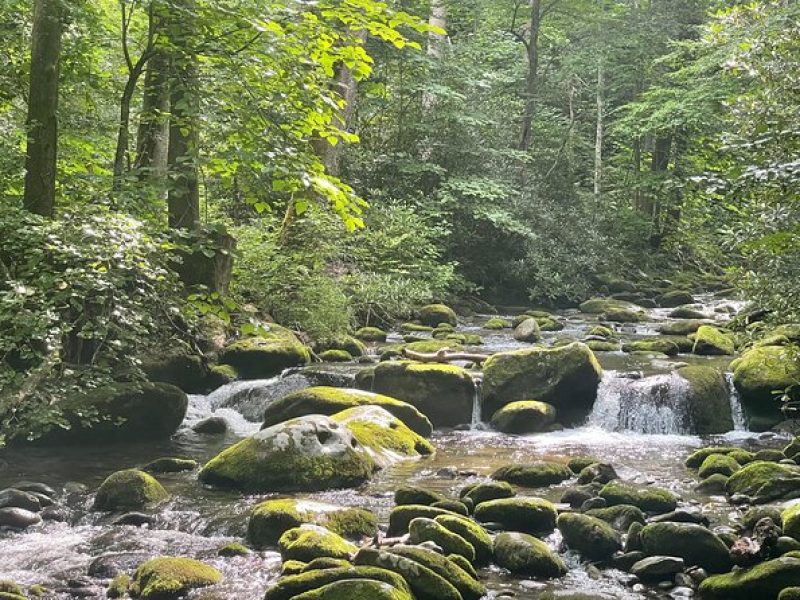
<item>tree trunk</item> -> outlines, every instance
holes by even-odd
[[[604,81],[604,74],[602,61],[598,61],[597,70],[596,95],[596,129],[595,142],[594,165],[594,197],[597,203],[601,201],[603,169],[603,149],[604,127],[604,99],[603,95]]]
[[[168,54],[161,50],[156,50],[149,62],[145,74],[142,110],[137,136],[137,157],[135,165],[141,180],[162,180],[167,172],[168,161],[170,94],[170,63]]]
[[[530,0],[531,13],[529,26],[530,30],[527,46],[527,59],[528,67],[526,80],[525,105],[522,122],[522,126],[519,146],[521,150],[526,151],[530,149],[532,143],[533,127],[533,122],[536,110],[536,104],[538,92],[539,42],[539,32],[541,24],[541,0]]]
[[[199,87],[197,58],[193,47],[195,25],[193,19],[195,8],[194,0],[184,0],[185,10],[172,11],[167,29],[172,49],[171,90],[170,98],[171,112],[168,153],[170,184],[168,195],[169,224],[170,228],[197,230],[200,225],[199,183],[198,178],[199,138],[198,120],[199,108]]]
[[[660,228],[662,208],[662,196],[663,192],[661,184],[663,179],[668,169],[672,144],[672,134],[658,134],[655,139],[653,152],[651,162],[651,173],[655,182],[653,189],[650,190],[651,199],[648,207],[652,225],[650,241],[652,247],[659,247],[661,242]]]
[[[26,210],[48,217],[54,215],[58,131],[57,122],[61,45],[61,38],[63,27],[63,0],[35,0],[34,4],[31,54],[30,81],[27,121],[28,132],[24,200]]]
[[[130,73],[120,101],[120,114],[119,125],[113,172],[114,178],[113,187],[115,191],[120,189],[122,182],[122,178],[126,170],[128,164],[130,137],[130,116],[132,99],[144,64],[140,67],[137,63],[137,67]]]

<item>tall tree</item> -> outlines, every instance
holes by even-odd
[[[31,55],[30,84],[27,121],[28,126],[24,205],[30,211],[47,217],[54,214],[58,131],[57,111],[58,106],[61,48],[61,40],[64,18],[63,0],[36,0],[34,4]]]

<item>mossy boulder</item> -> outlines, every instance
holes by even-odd
[[[654,337],[650,339],[637,340],[626,343],[622,346],[623,351],[628,353],[639,352],[655,352],[662,353],[668,356],[674,356],[680,353],[681,349],[679,345],[673,341],[671,337]]]
[[[484,329],[491,330],[495,330],[499,331],[508,328],[512,325],[504,319],[500,318],[491,318],[483,325]]]
[[[395,505],[401,506],[404,505],[419,505],[430,506],[437,502],[446,500],[446,497],[442,494],[428,489],[415,486],[401,486],[395,490],[394,497]]]
[[[151,461],[141,469],[151,474],[168,473],[175,473],[194,470],[199,466],[198,462],[192,459],[181,458],[177,457],[164,457]]]
[[[783,524],[783,533],[788,536],[800,541],[800,503],[797,503],[790,506],[782,511],[779,521],[775,522]]]
[[[384,342],[387,340],[388,334],[380,328],[374,327],[362,327],[355,332],[355,337],[360,340],[367,342]]]
[[[636,323],[644,320],[645,316],[640,310],[632,310],[624,308],[611,308],[603,314],[603,319],[613,323]]]
[[[790,588],[785,588],[780,592],[778,596],[778,600],[800,600],[800,587],[788,587]]]
[[[433,339],[420,341],[407,344],[403,347],[407,350],[414,352],[426,354],[434,354],[439,351],[444,349],[448,349],[452,351],[458,351],[463,350],[463,346],[450,339],[440,340],[442,339]]]
[[[584,342],[591,351],[596,352],[616,352],[621,350],[622,346],[619,342],[613,341],[589,340]]]
[[[357,540],[364,537],[373,537],[377,532],[378,526],[376,516],[366,509],[355,507],[344,507],[303,499],[276,499],[263,502],[255,506],[248,521],[247,538],[256,547],[261,548],[276,545],[281,536],[287,531],[308,523],[322,526],[344,538]]]
[[[182,596],[194,589],[206,587],[222,582],[222,574],[212,566],[190,558],[168,557],[164,556],[152,559],[139,566],[134,575],[130,590],[132,596],[148,600],[166,600]]]
[[[646,521],[646,517],[642,510],[635,506],[623,504],[604,508],[599,508],[588,510],[586,514],[604,521],[613,527],[617,531],[627,532],[630,528],[632,524],[637,523],[644,525]]]
[[[447,581],[457,589],[464,600],[478,600],[486,594],[486,588],[461,566],[460,561],[446,557],[432,550],[422,547],[403,545],[398,545],[387,549],[387,552],[412,560],[429,569]],[[463,558],[460,554],[455,556]]]
[[[742,569],[730,573],[709,577],[702,582],[699,589],[700,597],[705,600],[777,600],[783,589],[795,586],[800,586],[800,559],[787,556],[762,563],[748,569]]]
[[[366,354],[367,349],[365,344],[361,341],[350,335],[338,335],[324,340],[317,344],[316,350],[321,353],[332,351],[336,351],[345,352],[352,357],[359,357]]]
[[[687,336],[695,332],[702,326],[709,324],[709,321],[692,319],[690,320],[684,320],[668,322],[661,325],[658,329],[659,333],[666,335],[683,336]]]
[[[449,427],[471,422],[475,390],[474,380],[466,370],[452,365],[415,363],[409,361],[384,362],[372,368],[359,372],[356,378],[357,387],[393,397],[411,404],[428,417],[435,427]]]
[[[349,559],[357,551],[357,547],[338,535],[321,526],[306,524],[290,529],[283,533],[277,542],[283,560],[295,560],[305,562],[309,562],[317,558],[326,557],[337,559]]]
[[[645,512],[652,513],[665,513],[674,510],[677,505],[677,497],[670,491],[655,487],[638,486],[622,481],[616,480],[608,483],[600,490],[599,496],[605,499],[610,506],[619,505],[630,505],[635,506]]]
[[[434,518],[436,522],[450,531],[459,536],[471,544],[475,551],[475,557],[474,562],[480,566],[488,564],[491,561],[493,549],[493,542],[491,537],[485,529],[478,524],[468,518],[452,515],[441,515]]]
[[[514,339],[518,341],[531,343],[539,341],[541,338],[541,332],[537,320],[531,317],[526,319],[516,326],[513,332]]]
[[[285,369],[303,365],[310,361],[310,352],[291,331],[276,324],[264,325],[267,330],[260,337],[244,338],[234,342],[221,350],[219,357],[219,363],[233,366],[242,379],[251,379],[268,378],[278,375]]]
[[[712,454],[705,459],[699,468],[698,475],[703,479],[715,474],[720,474],[729,477],[741,468],[738,462],[729,455],[719,454]]]
[[[614,330],[609,327],[601,325],[596,325],[587,331],[587,336],[595,336],[604,338],[609,339],[617,337]]]
[[[763,346],[750,349],[732,363],[734,385],[739,392],[749,421],[750,429],[757,430],[767,429],[784,420],[781,410],[781,403],[776,393],[795,386],[800,379],[800,350],[795,346]],[[800,394],[795,387],[795,395]]]
[[[698,469],[707,457],[713,454],[720,454],[727,455],[740,449],[736,447],[726,446],[710,446],[696,450],[685,459],[684,463],[687,468],[694,469]]]
[[[692,304],[696,301],[690,292],[683,290],[672,290],[674,291],[669,291],[655,299],[662,308],[674,308],[688,304]]]
[[[201,393],[209,389],[208,377],[209,369],[201,355],[184,352],[168,352],[161,356],[152,356],[143,358],[141,367],[150,381],[172,384],[187,393]]]
[[[402,458],[416,458],[433,454],[434,449],[430,442],[410,429],[399,419],[380,406],[367,405],[350,408],[330,417],[335,421],[342,424],[350,430],[353,436],[376,464],[381,467],[387,467]]]
[[[455,311],[449,307],[443,304],[431,304],[421,308],[418,313],[418,320],[424,325],[435,327],[443,323],[453,326],[457,325],[457,317]]]
[[[580,304],[579,307],[582,313],[598,315],[607,313],[611,311],[620,310],[636,311],[638,307],[630,302],[609,298],[593,298]]]
[[[367,405],[378,405],[405,423],[408,427],[423,437],[429,437],[433,431],[429,419],[413,406],[405,402],[386,396],[358,389],[340,388],[325,386],[314,386],[287,395],[272,403],[265,409],[263,427],[268,427],[293,418],[313,414],[332,415],[352,407]]]
[[[168,498],[169,494],[155,478],[145,472],[134,469],[129,469],[116,472],[105,479],[96,493],[93,506],[94,510],[105,511],[113,511],[133,509],[138,509],[154,505]]]
[[[207,463],[200,472],[199,477],[202,482],[220,487],[236,489],[247,492],[277,492],[316,491],[325,489],[354,487],[365,482],[377,468],[367,451],[345,425],[323,415],[309,415],[266,428],[226,449]]]
[[[597,463],[602,462],[595,457],[589,456],[577,456],[570,459],[567,464],[568,468],[575,474],[577,475],[587,467]]]
[[[491,426],[495,429],[504,433],[515,434],[523,434],[541,432],[556,422],[556,408],[548,403],[531,400],[522,400],[507,404],[493,414],[491,420]]]
[[[186,415],[189,397],[175,385],[164,383],[132,382],[110,384],[83,395],[70,396],[58,405],[69,425],[68,429],[56,428],[42,438],[41,442],[45,444],[93,444],[151,440],[168,438],[178,429]],[[96,420],[86,424],[86,416],[93,416]]]
[[[607,522],[598,518],[584,514],[572,513],[562,513],[557,520],[557,526],[567,546],[591,560],[607,560],[617,551],[622,549],[620,536]]]
[[[439,516],[445,515],[450,516],[459,516],[458,514],[448,510],[424,505],[404,505],[393,508],[389,516],[388,536],[398,536],[403,535],[408,532],[409,525],[415,518],[425,518],[434,519]]]
[[[459,500],[449,499],[444,500],[438,501],[431,505],[431,506],[444,509],[465,516],[469,516],[471,503]]]
[[[526,497],[517,497],[483,502],[475,507],[474,516],[479,522],[500,524],[504,530],[535,534],[551,533],[555,527],[557,513],[554,505],[548,501],[540,498]]]
[[[430,326],[420,324],[420,323],[407,322],[401,324],[398,329],[402,332],[406,333],[411,332],[431,332],[434,328]]]
[[[677,375],[688,383],[687,401],[688,409],[692,422],[692,430],[699,435],[721,434],[733,429],[733,422],[730,405],[730,392],[727,380],[721,371],[712,367],[700,366],[687,366],[676,370]]]
[[[566,566],[560,557],[544,542],[530,535],[517,532],[503,532],[496,536],[494,550],[496,563],[501,567],[506,569],[515,574],[535,577],[552,578],[560,577],[566,574],[567,570]]]
[[[696,320],[704,320],[708,318],[708,316],[699,310],[689,305],[684,305],[673,309],[668,315],[668,317],[673,319]]]
[[[356,565],[370,566],[388,570],[398,574],[405,579],[417,600],[463,600],[459,590],[445,578],[415,560],[394,553],[366,548],[361,548],[355,558]]]
[[[800,467],[796,466],[763,461],[754,461],[744,466],[730,477],[726,484],[726,492],[732,496],[736,494],[745,496],[755,503],[764,503],[775,500],[788,499],[800,497]]]
[[[413,600],[412,596],[405,592],[393,587],[387,583],[368,579],[356,579],[354,580],[341,580],[311,591],[295,596],[293,600]]]
[[[229,557],[246,556],[251,554],[251,550],[244,545],[236,542],[232,542],[224,545],[217,550],[217,555],[223,557]]]
[[[483,414],[488,418],[501,408],[511,402],[533,398],[555,406],[561,418],[571,422],[585,417],[596,399],[598,385],[602,375],[602,370],[593,353],[584,343],[574,343],[557,348],[533,348],[495,354],[484,363]]]
[[[353,359],[353,355],[344,350],[331,349],[333,350],[327,350],[319,353],[319,358],[322,362],[339,363],[351,362]]]
[[[460,491],[460,497],[465,500],[471,501],[474,507],[482,503],[492,500],[510,498],[515,495],[514,489],[508,482],[491,481],[493,482],[485,482],[468,486],[464,488]]]
[[[663,522],[645,525],[640,534],[642,548],[645,553],[652,556],[663,555],[680,557],[690,566],[696,565],[714,573],[724,572],[731,568],[728,546],[715,534],[700,524]]]
[[[495,480],[504,481],[518,486],[535,488],[550,486],[571,478],[573,474],[565,464],[545,461],[524,465],[510,465],[498,468],[491,476]]]
[[[457,554],[462,556],[471,562],[475,561],[475,550],[473,546],[461,536],[451,531],[442,525],[432,519],[419,517],[412,520],[409,524],[409,541],[413,544],[421,544],[427,542],[432,542],[442,549],[445,554]]]
[[[292,600],[302,594],[319,589],[334,582],[357,579],[362,580],[373,580],[385,583],[398,590],[410,595],[410,588],[403,577],[386,569],[362,566],[339,568],[315,570],[281,577],[275,584],[267,589],[264,600]],[[360,600],[373,600],[368,597]]]
[[[708,325],[702,325],[694,335],[694,344],[693,353],[700,355],[733,355],[735,351],[734,342],[732,334],[724,333],[715,327]]]

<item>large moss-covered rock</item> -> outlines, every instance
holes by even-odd
[[[348,559],[357,551],[357,547],[338,535],[321,526],[309,524],[304,524],[299,527],[293,528],[284,532],[279,539],[278,545],[283,561],[292,560],[308,562],[318,558],[325,557],[337,559]]]
[[[693,353],[701,355],[733,355],[735,351],[733,336],[725,333],[714,327],[709,325],[705,325],[700,327],[694,335],[694,344]]]
[[[544,487],[560,483],[565,480],[574,476],[566,464],[544,461],[525,465],[510,465],[498,468],[492,475],[493,479],[524,487]]]
[[[425,542],[433,542],[443,550],[444,554],[457,554],[462,556],[471,562],[475,561],[475,550],[472,545],[459,535],[451,531],[432,519],[421,517],[412,520],[409,525],[409,541],[413,544],[421,544]]]
[[[638,523],[644,525],[646,518],[642,510],[634,506],[621,504],[619,505],[603,508],[590,509],[585,514],[595,517],[604,521],[611,525],[617,531],[627,532],[633,523]]]
[[[368,342],[385,342],[388,336],[386,332],[379,328],[375,327],[362,327],[356,331],[355,336],[360,340]]]
[[[366,352],[366,345],[361,341],[352,336],[346,335],[338,335],[322,341],[318,344],[316,348],[318,352],[335,351],[344,351],[352,357],[358,357],[363,356]]]
[[[267,589],[264,600],[292,600],[302,594],[319,589],[334,582],[359,579],[373,580],[385,583],[403,592],[407,595],[411,594],[410,589],[404,578],[394,572],[385,569],[363,566],[358,567],[321,569],[281,577],[275,584]],[[372,600],[370,597],[357,600]],[[342,600],[350,600],[349,597]]]
[[[104,480],[96,494],[93,506],[95,510],[106,511],[112,511],[138,509],[157,504],[170,496],[160,483],[152,476],[142,471],[134,469],[115,472]]]
[[[505,530],[536,534],[551,533],[555,528],[557,512],[554,505],[548,501],[540,498],[524,497],[517,497],[487,501],[476,506],[474,515],[477,520],[484,523],[497,523]]]
[[[684,463],[687,468],[696,469],[700,467],[707,457],[713,454],[721,454],[726,455],[739,450],[739,448],[730,446],[711,446],[698,449],[691,454],[685,459]]]
[[[586,314],[604,314],[612,311],[623,310],[635,311],[639,308],[630,302],[609,298],[593,298],[580,304],[579,309]]]
[[[588,515],[575,513],[562,513],[557,520],[557,525],[568,547],[577,551],[590,560],[606,560],[622,547],[620,536],[606,521]]]
[[[361,548],[355,558],[356,565],[370,566],[388,570],[401,575],[407,582],[417,600],[463,600],[461,595],[454,585],[443,577],[415,560],[393,553],[366,548]]]
[[[182,390],[171,384],[161,383],[134,382],[130,383],[116,383],[101,387],[87,394],[70,397],[61,402],[59,406],[70,425],[69,429],[55,428],[42,439],[42,443],[77,444],[92,444],[150,440],[168,438],[178,429],[186,415],[189,399]],[[85,423],[87,417],[94,417],[93,422]]]
[[[315,386],[289,394],[270,404],[265,408],[263,427],[268,427],[293,418],[313,414],[332,415],[352,407],[367,405],[376,405],[383,408],[405,423],[408,427],[423,437],[429,437],[433,431],[429,419],[413,406],[407,403],[390,397],[359,389],[339,388],[324,386]]]
[[[603,314],[603,318],[607,321],[614,323],[636,323],[644,320],[645,316],[641,311],[622,308],[614,308],[607,311]]]
[[[729,455],[721,454],[712,454],[705,459],[698,470],[698,474],[703,480],[715,474],[720,474],[729,477],[741,468],[738,462]]]
[[[338,581],[296,596],[292,600],[413,600],[411,595],[384,582],[368,579],[355,579]]]
[[[389,520],[388,535],[393,536],[399,536],[407,533],[411,521],[417,518],[425,518],[434,519],[439,516],[445,515],[454,516],[458,516],[458,514],[446,509],[423,505],[404,505],[396,506],[390,513]]]
[[[757,430],[768,429],[785,419],[780,410],[781,404],[775,392],[784,390],[796,385],[800,378],[800,352],[796,346],[763,346],[750,349],[732,363],[734,384],[739,392],[748,417],[750,429]],[[794,392],[797,396],[800,392]]]
[[[365,448],[360,444],[348,427],[327,416],[311,415],[288,421],[262,430],[226,449],[206,464],[199,475],[201,481],[216,486],[237,489],[248,492],[272,492],[313,491],[357,486],[366,481],[376,469],[376,465]]]
[[[503,406],[512,402],[534,398],[555,406],[560,416],[567,421],[574,421],[584,417],[591,408],[596,398],[598,385],[602,375],[602,370],[593,353],[584,343],[574,343],[557,348],[533,348],[495,354],[484,363],[484,415],[488,418]]]
[[[351,408],[333,415],[332,419],[346,426],[376,464],[384,468],[403,458],[416,458],[433,454],[434,448],[427,440],[410,429],[399,419],[380,406],[368,405]]]
[[[800,586],[800,559],[792,557],[783,557],[768,561],[747,569],[738,570],[731,573],[709,577],[702,582],[699,589],[701,599],[706,600],[776,600],[783,589],[794,586]]]
[[[556,421],[556,408],[548,403],[531,400],[522,400],[507,404],[494,413],[491,418],[491,426],[495,429],[504,433],[517,434],[535,433],[545,430]]]
[[[448,306],[441,304],[432,304],[423,307],[419,310],[418,317],[420,322],[424,325],[434,327],[444,323],[454,326],[457,324],[457,317],[455,312]]]
[[[530,535],[517,532],[505,532],[499,534],[495,539],[495,560],[497,564],[515,574],[524,575],[535,577],[554,578],[563,576],[567,571],[565,564],[557,554],[544,542]]]
[[[622,346],[622,350],[629,353],[636,352],[655,352],[662,353],[668,356],[674,356],[681,352],[680,346],[673,340],[672,336],[668,337],[652,337],[652,339],[647,339],[637,340],[626,343]]]
[[[726,484],[726,492],[731,496],[736,494],[746,496],[754,503],[763,503],[775,500],[788,499],[800,497],[800,467],[764,461],[754,461],[744,466],[730,477]]]
[[[425,488],[414,486],[401,486],[395,490],[394,497],[395,505],[420,505],[429,506],[439,502],[445,501],[446,497],[442,494]]]
[[[650,555],[664,555],[680,557],[689,565],[697,565],[711,572],[718,573],[727,571],[731,566],[728,548],[720,538],[708,529],[700,525],[692,523],[680,523],[664,522],[647,524],[641,531],[639,535],[644,552]]]
[[[658,329],[659,333],[666,335],[685,336],[694,333],[701,327],[709,323],[708,321],[691,319],[687,320],[673,321],[662,324]]]
[[[148,600],[168,600],[182,596],[193,589],[211,586],[222,581],[222,574],[212,566],[190,558],[168,557],[159,557],[150,560],[139,566],[134,575],[130,590],[132,596]]]
[[[486,564],[491,561],[493,549],[493,545],[492,538],[485,529],[473,521],[464,517],[452,515],[439,515],[434,520],[438,523],[454,533],[458,535],[471,544],[475,551],[475,563],[481,566]]]
[[[169,352],[161,356],[151,356],[143,359],[141,367],[150,381],[172,384],[187,393],[201,393],[209,389],[209,369],[201,355],[184,352]]]
[[[429,569],[447,581],[457,589],[464,600],[478,600],[486,594],[486,588],[481,584],[459,565],[457,561],[426,548],[406,545],[398,545],[387,549],[388,552],[412,560]]]
[[[694,432],[699,435],[721,434],[733,430],[733,424],[730,405],[730,393],[727,381],[722,372],[711,367],[699,366],[689,366],[676,370],[677,374],[688,383],[687,403],[692,422]]]
[[[467,486],[460,491],[460,497],[471,502],[475,506],[487,501],[513,497],[515,493],[513,488],[509,483],[505,482],[491,481]]]
[[[780,516],[778,523],[782,522],[783,526],[783,533],[788,536],[800,541],[800,503],[796,503],[783,510]]]
[[[667,490],[655,487],[638,486],[621,481],[617,480],[608,483],[600,490],[599,495],[606,500],[610,506],[619,505],[630,505],[635,506],[643,511],[651,513],[664,513],[674,510],[677,505],[677,497]]]
[[[518,341],[531,343],[539,341],[541,338],[541,332],[537,320],[531,317],[524,320],[515,327],[513,334],[514,339]]]
[[[319,525],[347,539],[357,539],[374,536],[377,532],[377,520],[374,514],[365,509],[354,507],[349,508],[303,499],[276,499],[263,502],[254,507],[248,522],[247,538],[254,546],[260,548],[276,545],[281,536],[287,531],[307,523]]]
[[[499,331],[510,327],[512,325],[504,319],[500,318],[491,318],[483,325],[484,329],[491,330],[495,330]]]
[[[285,369],[306,364],[310,359],[309,351],[290,330],[275,324],[264,325],[267,330],[258,337],[240,339],[225,347],[220,353],[219,362],[233,366],[241,378],[248,379],[270,378],[279,374]]]
[[[475,397],[475,383],[467,371],[457,366],[436,364],[425,364],[406,361],[383,362],[373,368],[361,371],[355,379],[359,388],[390,396],[411,404],[429,418],[435,427],[448,427],[471,422],[473,404]]]
[[[666,308],[674,308],[688,304],[693,304],[695,300],[690,292],[683,290],[672,290],[674,291],[669,291],[660,296],[656,300],[660,306]]]

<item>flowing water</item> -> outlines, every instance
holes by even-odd
[[[172,498],[153,513],[153,524],[139,528],[112,525],[113,517],[90,510],[94,490],[111,471],[144,464],[160,456],[186,456],[203,462],[242,437],[258,429],[265,406],[286,393],[315,384],[351,385],[357,365],[296,369],[273,379],[232,383],[206,396],[190,396],[190,409],[183,427],[171,440],[154,443],[78,448],[17,448],[0,453],[0,489],[21,480],[43,481],[58,489],[63,522],[50,521],[22,533],[0,532],[0,579],[12,579],[26,585],[42,583],[56,591],[52,598],[105,597],[104,587],[115,566],[129,571],[148,557],[163,554],[191,556],[215,565],[226,576],[223,584],[191,593],[191,598],[210,600],[257,600],[278,576],[281,558],[275,551],[256,552],[244,557],[219,558],[215,551],[227,542],[242,540],[251,508],[270,494],[249,496],[206,488],[197,482],[195,473],[158,475]],[[676,491],[686,503],[700,506],[717,523],[731,522],[740,514],[722,498],[704,496],[694,491],[696,480],[681,464],[691,450],[712,440],[754,449],[781,446],[782,439],[744,432],[744,420],[736,393],[731,393],[731,407],[736,431],[709,440],[695,437],[686,410],[685,381],[671,372],[679,362],[727,366],[727,359],[681,356],[670,359],[603,353],[598,356],[606,370],[593,411],[584,427],[528,436],[511,436],[489,431],[480,422],[480,387],[476,393],[470,430],[435,433],[432,441],[438,450],[432,457],[393,465],[358,490],[338,490],[300,496],[346,506],[362,506],[373,510],[384,523],[392,506],[393,490],[409,482],[455,495],[466,484],[486,479],[498,466],[540,460],[565,460],[576,455],[591,455],[615,465],[622,478],[642,483],[652,483]],[[521,600],[536,600],[543,590],[585,592],[593,598],[668,598],[668,592],[653,590],[635,594],[626,583],[626,574],[609,569],[594,575],[576,555],[565,554],[570,573],[559,581],[543,582],[513,578],[493,568],[483,572],[492,596],[511,593]],[[225,436],[200,436],[191,429],[192,425],[211,414],[224,416],[232,427]],[[578,338],[596,322],[591,317],[570,314],[565,331],[546,335],[549,340],[568,333]],[[522,347],[507,332],[485,332],[485,351]],[[656,320],[664,317],[653,311],[654,323],[639,324],[625,333],[632,338],[654,335]],[[540,490],[522,490],[557,502],[568,483]],[[463,329],[478,329],[482,318],[476,318]],[[547,541],[557,547],[559,540],[557,532]]]

